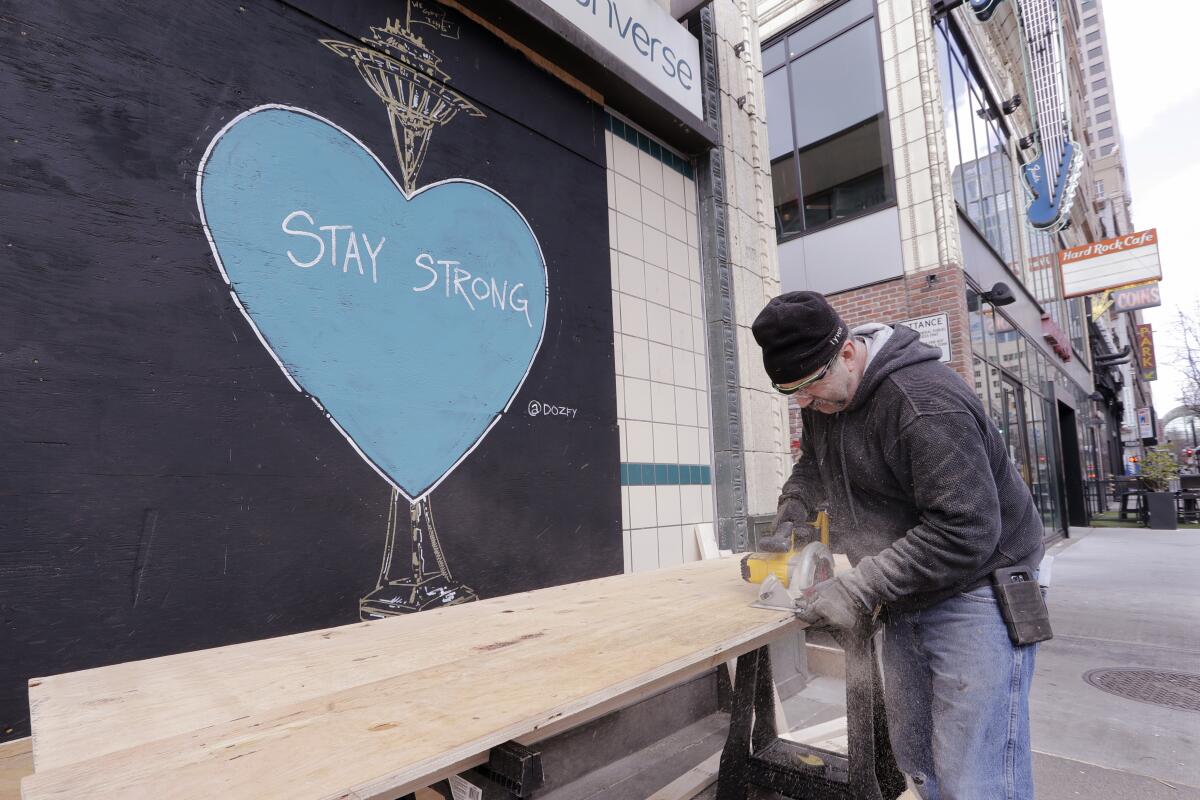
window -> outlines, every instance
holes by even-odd
[[[1095,121],[1097,124],[1107,122],[1111,120],[1111,111],[1103,111],[1096,115]]]
[[[1103,46],[1094,48],[1088,51],[1088,59],[1093,59],[1101,56],[1103,52]]]
[[[1093,103],[1094,107],[1104,106],[1108,105],[1109,101],[1109,94],[1102,94],[1104,95],[1099,95],[1094,98]]]
[[[781,241],[850,217],[859,216],[893,202],[895,193],[881,73],[880,50],[871,0],[849,0],[802,24],[764,50],[766,112],[777,234]]]
[[[1102,33],[1099,31],[1092,31],[1086,35],[1085,44],[1093,44],[1100,41],[1102,37]]]
[[[1115,146],[1114,144],[1106,144],[1101,147],[1100,154],[1102,156],[1106,156],[1110,154],[1113,150]]]
[[[1092,76],[1104,74],[1106,67],[1105,62],[1099,62],[1099,63],[1092,65],[1089,71]]]
[[[1081,5],[1082,10],[1087,11],[1092,10],[1095,6],[1095,0],[1083,0]]]
[[[1093,91],[1101,90],[1106,89],[1108,85],[1107,78],[1102,78],[1093,82],[1091,87]]]
[[[996,104],[988,94],[948,22],[944,19],[939,23],[936,39],[950,167],[955,196],[960,209],[1015,273],[1020,274],[1019,239],[1015,228],[1019,201],[1014,193],[1015,173],[1009,154],[1008,133],[1000,124]]]
[[[1089,27],[1093,25],[1097,24],[1098,17],[1095,13],[1084,18],[1083,23],[1084,27]]]

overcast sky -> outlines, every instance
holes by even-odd
[[[1143,313],[1153,327],[1159,364],[1159,380],[1152,384],[1155,406],[1160,416],[1178,405],[1180,373],[1170,364],[1172,345],[1178,338],[1173,329],[1178,308],[1197,311],[1200,298],[1200,205],[1200,73],[1196,64],[1200,45],[1200,5],[1189,0],[1103,0],[1103,7],[1110,55],[1115,100],[1131,186],[1133,223],[1137,229],[1158,228],[1164,279],[1162,283],[1163,306]]]

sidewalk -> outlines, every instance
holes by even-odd
[[[1055,638],[1041,646],[1030,700],[1035,781],[1039,800],[1167,800],[1200,800],[1200,532],[1110,528],[1106,529],[1072,529],[1072,538],[1053,545],[1042,568],[1051,570],[1050,606]],[[1088,684],[1083,675],[1099,668],[1139,669],[1192,674],[1192,682],[1167,687],[1175,700],[1196,709],[1190,711],[1114,695]],[[794,728],[810,727],[844,714],[844,684],[834,678],[818,677],[785,704],[786,717]]]

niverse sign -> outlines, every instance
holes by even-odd
[[[950,362],[952,357],[948,324],[948,315],[944,313],[914,319],[901,321],[901,324],[917,332],[922,342],[940,349],[942,354],[939,360],[943,362]]]
[[[699,118],[703,117],[700,87],[699,42],[654,0],[541,0],[607,51]]]

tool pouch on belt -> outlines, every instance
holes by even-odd
[[[993,588],[1011,641],[1016,645],[1027,645],[1051,639],[1053,635],[1051,629],[1048,610],[1039,585],[1031,569],[1027,567],[1011,567],[996,570],[992,574]]]

